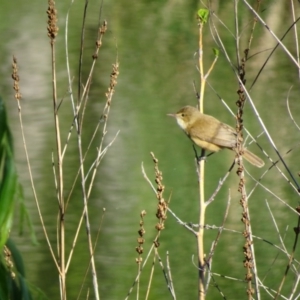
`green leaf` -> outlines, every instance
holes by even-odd
[[[4,106],[2,99],[1,97],[0,99],[0,141],[2,141],[3,137],[3,136],[5,133],[7,128],[6,119],[6,114]]]
[[[3,262],[0,262],[0,299],[9,299],[9,287],[6,268],[4,266]]]
[[[209,15],[209,10],[207,9],[199,9],[197,13],[201,23],[205,24],[206,23],[207,23]]]
[[[0,97],[0,248],[1,250],[8,238],[11,227],[14,208],[17,182],[17,175],[13,157],[13,147],[11,135],[7,123],[6,115],[4,105],[2,100]]]
[[[215,48],[213,48],[213,52],[215,56],[215,57],[219,57],[219,49]]]

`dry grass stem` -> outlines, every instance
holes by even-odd
[[[282,246],[283,251],[289,258],[289,256],[288,252],[286,248],[283,240],[279,230],[278,225],[274,216],[274,214],[273,214],[268,201],[266,200],[265,200],[267,207],[269,211],[271,217],[277,234],[280,242]]]
[[[245,239],[245,243],[243,247],[244,258],[244,266],[246,269],[246,274],[245,278],[248,284],[247,293],[249,300],[251,300],[254,293],[256,294],[257,299],[260,299],[260,295],[257,280],[255,275],[254,279],[256,290],[253,288],[252,284],[253,274],[256,275],[255,266],[256,268],[253,242],[252,237],[252,233],[249,210],[248,207],[248,197],[246,192],[244,168],[242,156],[243,152],[243,143],[242,145],[243,137],[243,110],[246,99],[244,91],[244,85],[246,81],[245,77],[246,73],[245,70],[245,66],[249,50],[247,48],[244,52],[245,55],[241,62],[239,67],[240,81],[243,84],[240,84],[238,92],[237,91],[239,97],[236,103],[238,108],[237,115],[237,120],[236,124],[237,136],[236,159],[238,165],[237,174],[240,180],[238,190],[241,194],[240,204],[241,204],[243,210],[242,213],[242,221],[245,227],[243,234]],[[239,47],[238,49],[235,51],[239,51]]]
[[[287,201],[281,198],[274,192],[268,188],[259,181],[254,178],[249,172],[248,174],[252,180],[257,181],[255,182],[271,195],[276,199],[281,202],[281,203],[287,207],[294,213],[298,214],[299,217],[300,215],[296,210],[295,212],[295,209],[286,202]]]
[[[155,244],[152,244],[150,249],[149,250],[145,259],[144,258],[144,262],[140,269],[140,271],[137,275],[132,285],[129,290],[125,299],[126,300],[128,300],[133,290],[141,275],[143,270],[149,259],[151,254],[152,254],[153,251],[155,246],[153,245]]]
[[[141,168],[143,176],[149,184],[153,192],[156,194],[156,189],[147,175],[145,171],[143,162],[142,161]]]
[[[204,181],[205,177],[205,161],[202,159],[200,160],[196,158],[197,162],[197,169],[199,189],[199,228],[197,234],[197,241],[198,263],[198,300],[205,300],[205,273],[204,244],[204,235],[205,213],[206,208],[205,201]],[[206,82],[203,63],[204,59],[203,54],[203,31],[205,23],[199,15],[198,20],[199,33],[198,48],[198,52],[199,58],[198,62],[199,68],[199,82],[200,86],[198,104],[199,110],[202,114],[204,111],[204,94],[205,90]],[[205,157],[205,152],[206,151],[202,150],[201,157]]]
[[[65,259],[65,223],[64,219],[65,211],[64,188],[64,181],[63,164],[62,149],[61,140],[60,125],[58,113],[57,88],[56,67],[55,40],[58,32],[57,21],[57,11],[55,7],[55,3],[53,0],[49,0],[47,13],[48,17],[48,25],[47,29],[50,40],[51,49],[52,71],[52,86],[53,108],[56,144],[57,166],[56,179],[57,183],[58,191],[59,213],[58,220],[59,236],[57,241],[58,245],[58,251],[60,267],[59,273],[60,277],[60,289],[61,297],[63,300],[67,298],[66,293],[66,282]]]
[[[300,229],[300,216],[298,216],[298,218],[297,227],[294,227],[294,229],[295,237],[293,246],[292,251],[289,258],[284,275],[281,282],[279,286],[276,294],[274,298],[274,299],[278,299],[279,296],[281,296],[281,291],[286,280],[291,267],[294,260],[295,252],[298,244]],[[300,206],[297,207],[298,213],[300,213]]]
[[[220,181],[219,179],[219,183],[216,189],[213,193],[212,195],[205,203],[206,206],[210,204],[215,198],[219,192],[221,188],[226,180],[235,164],[235,162],[233,162],[233,163],[226,174],[225,175]]]
[[[20,92],[19,81],[20,83],[20,78],[18,74],[18,68],[17,61],[16,57],[13,57],[13,62],[12,66],[13,70],[12,77],[14,81],[13,87],[15,91],[16,92],[15,97],[17,101],[20,126],[23,144],[26,159],[29,175],[29,177],[34,198],[42,228],[45,236],[46,241],[48,246],[53,260],[58,271],[59,271],[59,266],[51,244],[49,238],[44,222],[43,216],[40,207],[39,200],[37,195],[34,181],[28,152],[27,145],[24,130],[22,114],[21,103],[20,101],[22,97]]]
[[[216,248],[221,236],[222,232],[224,229],[225,223],[228,216],[230,206],[231,198],[230,191],[229,191],[227,203],[226,209],[224,213],[223,220],[221,226],[220,226],[216,237],[215,240],[214,240],[211,248],[209,254],[206,259],[206,262],[209,267],[208,269],[210,270],[211,268],[212,258],[214,254]],[[207,293],[207,288],[206,291]]]
[[[93,254],[94,252],[95,254],[96,246],[97,246],[100,235],[101,229],[102,229],[102,225],[104,218],[106,210],[107,209],[103,208],[103,214],[102,214],[96,237],[94,244]],[[82,283],[78,294],[77,299],[80,299],[80,296],[83,290],[85,283],[91,264],[91,258],[89,261],[88,267],[87,265],[86,271],[82,280]],[[70,254],[68,263],[70,262],[71,261],[70,257],[72,256]],[[68,268],[68,264],[67,265],[66,269]]]
[[[177,221],[180,225],[184,225],[183,226],[194,234],[196,235],[196,232],[186,223],[181,220],[173,211],[173,210],[169,208],[171,207],[167,207],[168,212],[172,214],[172,215]],[[155,194],[157,193],[156,189],[149,178],[144,168],[144,164],[142,162],[141,167],[141,168],[143,176],[145,179],[149,184],[152,190]]]
[[[99,34],[98,38],[96,42],[96,49],[92,57],[93,59],[92,66],[91,66],[89,74],[85,84],[84,85],[82,95],[80,95],[80,87],[78,93],[80,96],[80,101],[77,105],[78,108],[83,107],[82,109],[81,118],[80,131],[81,131],[84,119],[85,113],[89,92],[91,86],[91,82],[98,56],[99,51],[102,44],[102,39],[107,29],[107,23],[105,20],[102,25],[98,30]],[[118,68],[118,61],[114,66],[115,70],[116,68],[116,73],[114,76],[116,79],[119,73]],[[114,85],[115,87],[116,83],[116,81]]]
[[[300,67],[299,64],[287,48],[277,36],[264,21],[261,17],[252,7],[246,0],[242,0],[253,14],[255,15],[256,19],[260,21],[263,25],[269,32],[274,38],[282,48],[287,55],[292,61],[296,66],[299,70]]]
[[[291,91],[292,87],[289,90],[288,95],[286,101],[286,103],[288,111],[290,118],[293,122],[295,126],[298,130],[299,131],[300,131],[300,127],[297,123],[293,116],[292,112],[290,108],[289,99],[290,98],[289,95]]]
[[[183,226],[192,233],[196,236],[197,236],[197,232],[192,228],[190,223],[183,222],[170,208],[168,208],[168,212],[177,220],[178,224]],[[195,225],[194,227],[196,227]]]
[[[170,289],[171,293],[173,297],[173,299],[177,300],[176,299],[175,288],[174,288],[172,276],[170,264],[169,259],[169,252],[167,252],[166,259],[167,270],[168,274]]]
[[[153,259],[150,272],[147,288],[146,293],[145,299],[148,300],[150,293],[151,287],[153,280],[153,276],[155,268],[156,261],[157,255],[157,250],[154,245],[154,252]]]
[[[170,292],[173,299],[176,299],[175,290],[173,289],[173,285],[171,283],[170,279],[168,275],[168,271],[164,266],[163,262],[160,256],[159,255],[157,247],[155,250],[156,251],[156,255],[158,258],[159,263],[165,278],[167,286]]]
[[[146,214],[146,212],[144,209],[140,214],[140,221],[139,226],[140,224],[140,229],[138,230],[139,236],[137,239],[138,245],[136,248],[136,252],[138,253],[138,257],[136,258],[136,262],[138,266],[138,274],[142,273],[141,272],[141,268],[142,260],[143,262],[142,256],[144,249],[143,250],[143,245],[145,242],[144,236],[146,232],[144,228],[144,218]],[[138,277],[137,282],[137,299],[139,298],[140,290],[140,281]]]

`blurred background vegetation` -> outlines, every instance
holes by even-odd
[[[198,223],[198,188],[193,149],[190,142],[166,114],[175,112],[184,105],[197,105],[193,84],[199,89],[199,76],[197,68],[198,30],[196,12],[203,5],[198,1],[104,1],[100,18],[108,21],[108,30],[104,37],[89,99],[90,104],[86,117],[91,126],[86,126],[83,137],[87,146],[103,109],[111,68],[117,57],[120,64],[120,73],[109,119],[107,144],[120,129],[119,136],[104,158],[90,202],[92,230],[95,236],[102,217],[102,209],[106,209],[96,253],[101,299],[124,299],[136,275],[135,250],[140,211],[145,209],[146,248],[150,247],[155,234],[156,198],[141,173],[142,161],[150,178],[154,179],[153,165],[149,152],[153,151],[158,159],[166,187],[165,198],[171,197],[170,207],[186,222]],[[37,237],[38,245],[31,241],[29,228],[25,226],[23,234],[19,235],[20,216],[17,205],[11,236],[22,254],[29,284],[43,290],[48,299],[59,299],[58,276],[43,235],[32,195],[20,132],[16,105],[13,95],[11,72],[12,55],[17,56],[21,80],[22,110],[30,157],[43,214],[52,243],[56,240],[57,203],[52,170],[51,154],[55,149],[51,88],[51,68],[50,47],[46,29],[46,1],[3,0],[0,4],[1,63],[0,82],[0,94],[5,102],[15,146],[15,158],[20,181],[23,187],[25,200]],[[289,96],[291,110],[296,119],[300,112],[298,103],[299,87],[298,70],[280,47],[273,55],[251,91],[252,98],[281,154],[296,146],[299,134],[288,114],[286,101]],[[160,240],[160,255],[169,251],[173,279],[178,299],[194,299],[197,294],[196,244],[194,237],[169,216]],[[254,234],[278,245],[278,237],[265,203],[268,200],[278,223],[280,232],[285,235],[286,246],[290,249],[294,238],[293,227],[296,223],[296,214],[259,186],[250,200]],[[235,113],[238,83],[224,56],[221,52],[218,62],[208,80],[211,87],[206,89],[205,112],[233,126],[236,122],[218,98],[218,94]],[[244,279],[242,246],[245,241],[240,233],[224,232],[215,254],[213,272]],[[57,38],[58,87],[60,100],[65,97],[61,110],[63,134],[66,138],[73,119],[69,103],[64,41],[65,19],[71,1],[56,1],[60,31]],[[242,231],[241,212],[237,190],[238,178],[233,171],[207,212],[207,224],[219,226],[222,221],[229,191],[231,195],[231,206],[225,227]],[[287,257],[264,241],[256,241],[256,247],[260,276],[265,278],[264,283],[275,289],[285,269]],[[258,23],[246,68],[247,88],[251,85],[276,42],[262,25]],[[211,1],[214,13],[226,25],[227,29],[214,17],[214,22],[231,59],[236,62],[233,1]],[[278,37],[282,37],[292,23],[290,2],[268,0],[261,3],[261,15]],[[67,278],[69,299],[77,298],[89,258],[84,227]],[[84,1],[75,1],[70,10],[69,53],[74,83],[77,79],[81,28]],[[206,194],[208,199],[232,162],[233,153],[222,152],[209,157],[206,166]],[[89,0],[83,70],[86,79],[91,64],[99,20],[100,2]],[[298,204],[298,196],[274,168],[263,179],[262,183],[293,207]],[[70,247],[82,208],[81,192],[79,188],[73,193],[67,217],[67,242]],[[238,18],[240,25],[242,51],[247,45],[253,21],[253,16],[240,0]],[[245,297],[245,284],[215,277],[216,283],[229,300]],[[71,142],[64,168],[66,176],[65,191],[70,190],[78,161],[75,137]],[[156,268],[151,299],[171,299],[161,271]],[[243,122],[255,137],[262,131],[251,107],[247,103]],[[204,42],[206,69],[214,58],[212,48],[217,46],[207,25]],[[297,148],[285,158],[293,174],[298,172],[299,153]],[[266,166],[262,171],[245,164],[257,179],[270,164],[267,159],[254,144],[249,148],[265,160]],[[291,30],[282,42],[295,55],[295,39]],[[258,141],[275,161],[277,156],[264,135]],[[206,234],[207,253],[218,231],[210,230]],[[212,286],[206,299],[216,299],[220,297],[218,290]],[[91,282],[87,280],[80,298],[84,299]],[[141,280],[142,294],[145,290],[148,278],[146,274]],[[248,191],[255,183],[248,177]],[[299,16],[299,3],[294,1]],[[271,265],[277,255],[276,264]],[[285,287],[290,290],[291,282]]]

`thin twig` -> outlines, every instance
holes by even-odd
[[[15,97],[17,101],[18,113],[23,144],[29,175],[29,177],[34,198],[38,213],[41,224],[47,244],[56,267],[59,273],[60,268],[52,247],[45,225],[39,202],[39,201],[36,190],[32,172],[31,165],[28,152],[26,139],[24,130],[22,114],[21,99],[21,95],[19,89],[19,76],[17,70],[17,60],[15,56],[13,58],[13,74],[12,76],[14,80],[14,87],[16,92]]]
[[[161,258],[158,253],[158,251],[156,251],[156,255],[158,258],[158,260],[165,278],[167,286],[170,292],[173,299],[176,299],[175,293],[170,282],[170,278],[168,276],[168,272],[167,272],[165,267],[164,266]]]
[[[243,1],[250,10],[256,17],[265,27],[270,33],[278,43],[283,49],[290,59],[293,61],[297,68],[300,68],[299,63],[295,59],[291,53],[290,53],[286,47],[276,35],[264,21],[261,17],[252,7],[247,1],[248,0],[243,0]],[[300,18],[300,17],[296,20],[297,22]]]
[[[298,242],[300,230],[300,217],[298,217],[297,227],[294,228],[295,236],[294,244],[293,245],[292,252],[289,258],[288,265],[287,263],[286,269],[281,282],[278,289],[276,294],[274,298],[274,300],[278,299],[278,298],[280,294],[288,274],[291,267],[292,263],[293,262],[296,249]]]
[[[128,300],[130,295],[132,292],[135,285],[138,281],[145,266],[148,261],[149,258],[154,248],[154,244],[153,243],[145,259],[143,264],[132,285],[128,292],[126,297],[125,300]]]
[[[299,131],[300,131],[300,127],[295,120],[292,113],[290,109],[289,99],[289,95],[291,91],[292,87],[289,90],[287,97],[287,100],[286,100],[288,112],[290,116],[291,119],[298,130]],[[299,71],[300,73],[300,70]]]
[[[215,198],[218,193],[226,180],[233,168],[235,164],[235,161],[234,161],[229,169],[223,178],[219,180],[219,183],[216,189],[212,195],[205,203],[206,206],[210,204]]]
[[[95,251],[100,235],[101,230],[104,217],[106,210],[104,207],[102,211],[103,213],[101,217],[100,224],[98,228],[96,239],[94,245],[93,253],[95,253]],[[82,279],[82,284],[81,284],[79,292],[77,296],[77,300],[79,300],[84,287],[84,284],[88,275],[89,270],[91,263],[91,259],[90,257],[89,263],[86,269],[86,271],[83,278]],[[70,261],[71,254],[69,257],[69,261],[68,264]]]
[[[207,264],[211,264],[210,262],[213,256],[219,240],[220,240],[221,234],[224,229],[224,227],[226,220],[228,216],[230,206],[231,198],[230,192],[229,190],[227,204],[223,219],[221,226],[220,226],[216,237],[214,241],[209,254],[206,260]]]
[[[176,296],[174,287],[173,282],[171,270],[169,259],[169,253],[167,250],[166,257],[166,261],[167,269],[169,280],[170,288],[172,292],[171,293],[173,297],[174,300],[176,300]]]

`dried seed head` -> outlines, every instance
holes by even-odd
[[[136,247],[136,250],[138,254],[142,254],[143,252],[143,247],[139,245],[140,246]]]
[[[50,38],[51,42],[51,44],[53,44],[57,35],[59,29],[57,25],[57,11],[55,8],[55,3],[53,0],[49,0],[48,3],[47,16],[48,14],[48,27],[47,25],[48,37]]]
[[[146,233],[144,232],[146,232],[144,228],[141,228],[138,232],[141,237]]]
[[[139,245],[144,244],[145,240],[144,238],[140,237],[138,238],[137,239],[138,244],[141,244]]]
[[[12,78],[14,81],[13,85],[13,89],[14,89],[16,93],[15,94],[15,99],[19,101],[21,100],[22,96],[20,92],[20,89],[19,84],[20,78],[18,74],[17,60],[15,56],[13,56],[12,70],[13,68]]]
[[[136,263],[139,264],[142,262],[142,257],[138,257],[137,259],[136,257]]]

